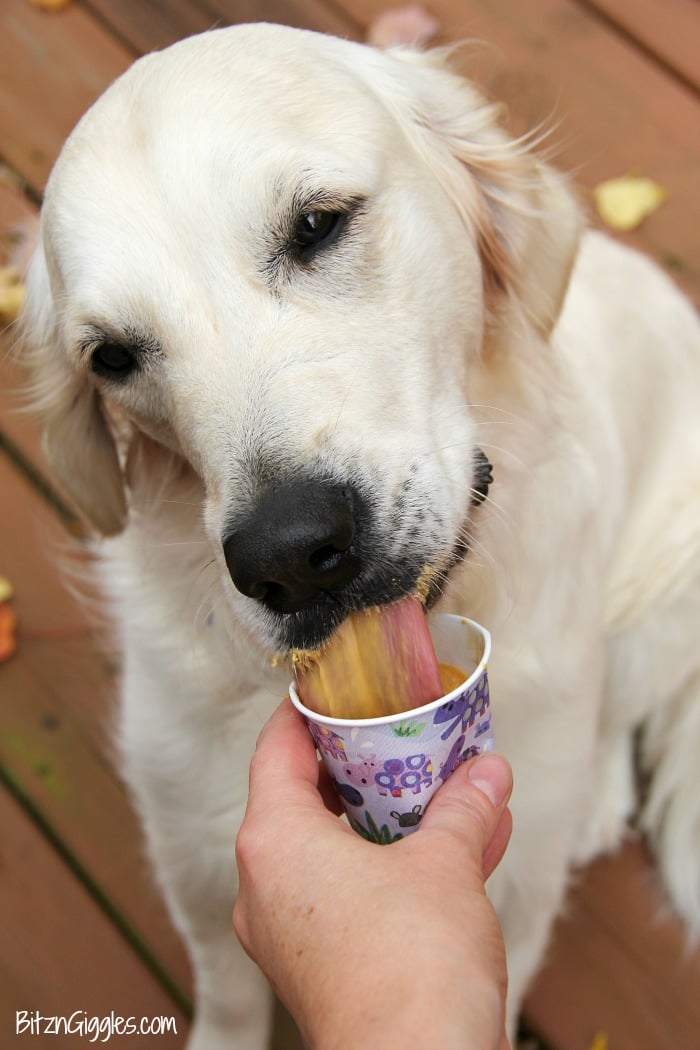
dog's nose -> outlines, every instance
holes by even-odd
[[[313,481],[280,486],[265,493],[245,519],[236,525],[223,544],[226,562],[232,579],[238,590],[278,613],[296,612],[342,590],[358,576],[361,570],[361,561],[355,545],[358,529],[355,508],[357,498],[352,488],[323,481]]]

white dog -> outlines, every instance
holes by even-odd
[[[267,991],[231,934],[233,841],[244,806],[249,758],[260,726],[286,690],[287,671],[271,666],[274,652],[319,642],[353,608],[389,601],[412,591],[424,566],[433,568],[432,605],[470,615],[493,632],[491,674],[496,744],[515,766],[513,843],[491,886],[507,940],[513,1013],[540,961],[573,864],[616,845],[635,806],[633,740],[652,779],[640,820],[655,845],[672,900],[694,931],[700,929],[700,333],[694,311],[652,263],[584,226],[567,183],[498,127],[499,112],[434,54],[387,52],[283,27],[255,25],[210,32],[139,60],[90,110],[70,137],[49,181],[24,321],[51,464],[79,507],[104,537],[104,579],[120,622],[125,661],[120,745],[160,881],[197,970],[198,1013],[191,1048],[261,1050],[267,1037]],[[493,464],[493,484],[486,500],[485,457]]]

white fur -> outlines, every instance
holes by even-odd
[[[286,673],[270,663],[276,644],[272,621],[230,583],[220,545],[228,514],[250,503],[256,469],[265,461],[320,465],[331,477],[362,476],[392,553],[426,549],[439,573],[466,518],[473,549],[450,577],[440,606],[471,615],[494,634],[491,674],[497,744],[515,766],[513,845],[491,884],[507,941],[514,1009],[540,961],[572,864],[616,845],[635,806],[631,738],[641,728],[652,784],[643,822],[653,840],[674,903],[693,931],[700,929],[700,587],[700,337],[695,313],[652,263],[583,226],[563,180],[497,128],[497,111],[433,55],[376,52],[350,43],[278,27],[256,26],[210,32],[140,61],[91,109],[70,138],[49,182],[25,323],[50,458],[83,511],[106,535],[102,574],[119,620],[125,660],[121,739],[125,765],[166,897],[196,961],[199,1014],[190,1045],[198,1050],[261,1050],[267,1031],[264,986],[230,934],[234,839],[245,801],[248,762],[257,732],[286,689]],[[263,271],[283,202],[302,183],[369,201],[351,239],[306,272],[293,267],[271,280]],[[140,334],[163,349],[133,382],[120,386],[91,374],[85,326]],[[479,445],[494,464],[491,499],[470,512],[473,454]],[[402,519],[388,526],[398,490],[411,477]]]

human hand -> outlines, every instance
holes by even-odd
[[[512,786],[511,771],[502,757],[484,754],[458,768],[433,798],[417,832],[385,848],[365,841],[337,818],[341,807],[316,753],[303,719],[286,699],[262,731],[251,766],[249,802],[236,847],[241,889],[234,911],[234,928],[245,949],[261,968],[294,1017],[310,1048],[345,1050],[358,1045],[392,1047],[412,1045],[420,1031],[446,1050],[488,1050],[507,1047],[504,1025],[506,972],[503,942],[497,919],[484,891],[484,881],[501,859],[510,835],[511,820],[507,805]]]

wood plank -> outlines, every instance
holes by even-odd
[[[219,14],[222,20],[231,23],[239,23],[260,21],[275,22],[355,39],[361,39],[362,30],[350,12],[344,10],[338,5],[317,0],[208,0],[208,5]]]
[[[113,668],[99,654],[95,640],[86,627],[87,615],[63,589],[54,563],[64,537],[53,515],[17,473],[0,456],[0,490],[3,494],[3,516],[0,522],[0,569],[13,581],[16,592],[14,603],[19,619],[19,653],[0,667],[0,766],[28,798],[129,927],[150,950],[165,973],[188,995],[190,987],[189,969],[184,953],[156,891],[146,862],[138,823],[113,766],[109,730],[115,691]]]
[[[0,39],[0,68],[4,71],[0,83],[0,143],[4,160],[37,191],[43,188],[50,169],[65,139],[79,118],[102,91],[130,64],[133,56],[105,30],[80,5],[73,3],[58,13],[43,12],[25,0],[3,0]]]
[[[67,135],[87,108],[139,53],[166,45],[183,35],[230,22],[257,20],[277,21],[344,35],[355,35],[357,31],[351,19],[317,0],[265,0],[261,2],[212,0],[205,6],[181,0],[172,11],[157,5],[144,5],[134,0],[110,3],[105,0],[92,0],[91,8],[101,19],[74,3],[59,13],[44,13],[24,0],[5,0],[0,37],[0,67],[5,71],[0,87],[0,138],[4,158],[36,191],[40,191]]]
[[[555,1050],[579,1050],[590,1045],[597,1031],[607,1033],[610,1050],[697,1050],[700,1040],[700,951],[690,952],[681,922],[668,912],[643,844],[637,840],[629,842],[615,857],[602,858],[591,865],[572,894],[566,917],[557,925],[547,963],[531,991],[525,1011],[528,1022]]]
[[[700,8],[696,0],[664,0],[663,4],[656,0],[585,0],[586,6],[600,13],[614,25],[620,28],[694,88],[700,90]]]
[[[669,191],[668,201],[633,234],[623,238],[657,257],[700,302],[700,223],[689,218],[696,213],[696,173],[700,165],[700,112],[693,98],[627,42],[605,30],[598,20],[571,0],[534,0],[526,7],[511,0],[437,0],[432,6],[448,39],[477,35],[501,48],[501,60],[490,48],[479,61],[473,60],[471,72],[496,94],[510,102],[516,129],[555,115],[563,119],[561,165],[576,172],[587,188],[608,177],[636,168],[660,181]],[[23,0],[8,0],[7,30],[0,39],[0,61],[5,63],[13,90],[3,89],[0,128],[8,154],[19,171],[36,184],[42,182],[64,136],[85,107],[128,61],[129,54],[75,6],[55,16],[43,16]],[[208,0],[224,17],[279,16],[275,0],[266,5]],[[340,0],[351,32],[356,24],[367,25],[383,6],[371,0]],[[295,17],[300,22],[312,8],[304,3]],[[26,82],[32,86],[27,98],[17,86]]]
[[[357,26],[343,14],[321,0],[175,0],[167,4],[145,4],[140,0],[120,0],[119,4],[111,0],[89,0],[89,8],[98,13],[105,24],[138,53],[160,49],[186,36],[213,28],[239,23],[260,21],[275,22],[340,35],[357,36]]]
[[[183,999],[191,998],[191,976],[184,949],[173,929],[148,866],[140,829],[125,790],[115,774],[107,746],[111,713],[107,702],[109,679],[95,667],[92,645],[75,641],[68,643],[29,640],[21,635],[19,653],[0,667],[0,766],[2,773],[27,798],[103,900],[106,907],[137,942]]]
[[[44,1017],[68,1017],[76,1010],[100,1018],[115,1014],[140,1018],[174,1017],[177,1031],[158,1036],[158,1045],[174,1050],[184,1046],[187,1024],[184,1017],[90,897],[4,788],[0,788],[0,825],[4,829],[0,846],[0,922],[5,950],[0,958],[0,1015],[3,1019],[3,1045],[11,1045],[16,1010],[37,1011]],[[47,1047],[78,1045],[79,1037],[25,1036],[30,1046]],[[155,1037],[131,1036],[129,1046],[152,1047]]]
[[[696,97],[621,37],[605,29],[600,20],[572,0],[531,0],[525,5],[516,0],[433,0],[429,8],[440,21],[444,41],[470,39],[486,43],[469,51],[462,64],[465,73],[482,84],[491,95],[508,103],[515,132],[555,119],[562,122],[552,140],[557,147],[556,162],[563,170],[573,172],[585,192],[602,180],[636,170],[655,179],[668,190],[668,200],[634,232],[619,238],[656,258],[700,305],[700,226],[697,201],[697,174],[700,169],[700,109]],[[393,7],[393,0],[338,0],[339,4],[364,27],[381,11]]]
[[[170,0],[166,3],[137,0],[86,0],[88,9],[98,14],[103,24],[125,43],[135,55],[161,49],[184,37],[213,28],[218,22],[218,15],[206,1],[201,3],[196,0]]]

